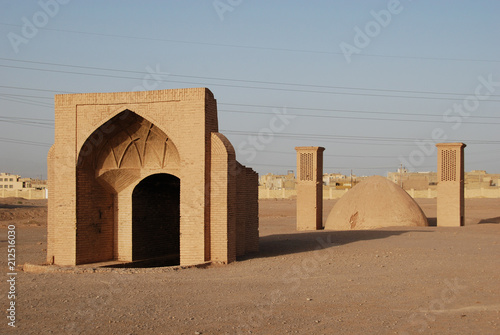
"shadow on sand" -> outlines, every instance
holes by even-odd
[[[146,268],[165,267],[178,266],[180,263],[180,259],[178,255],[172,256],[164,256],[158,257],[142,260],[130,262],[126,262],[102,266],[104,268]]]
[[[500,217],[497,217],[493,218],[483,219],[478,222],[478,224],[496,224],[500,223]]]
[[[418,230],[365,230],[341,231],[321,230],[323,231],[306,232],[287,234],[280,234],[264,236],[260,237],[260,251],[254,254],[238,257],[238,261],[255,258],[273,257],[328,248],[351,243],[357,241],[381,239],[413,232],[430,232],[432,231]]]
[[[500,217],[495,217],[493,218],[489,218],[478,221],[472,219],[468,219],[471,221],[466,221],[466,224],[464,225],[484,224],[496,224],[500,223]],[[436,227],[437,225],[437,218],[433,217],[434,218],[428,218],[428,226],[432,227]]]
[[[42,208],[47,206],[45,205],[32,205],[14,204],[0,204],[0,209],[8,209],[25,208]]]

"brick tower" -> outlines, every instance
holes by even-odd
[[[437,222],[438,226],[464,226],[464,148],[467,146],[463,143],[436,143],[438,150],[438,169]]]
[[[322,212],[323,184],[322,180],[323,170],[323,151],[326,149],[322,147],[296,147],[297,155],[297,230],[317,230],[323,228],[322,221]]]

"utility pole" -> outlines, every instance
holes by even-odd
[[[353,184],[352,173],[352,168],[350,171],[350,180],[351,187],[352,189],[353,185],[352,182]]]

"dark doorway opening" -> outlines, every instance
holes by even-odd
[[[132,196],[132,255],[133,261],[140,261],[147,260],[161,266],[180,265],[180,179],[172,175],[166,174],[154,174],[143,179],[134,189]]]

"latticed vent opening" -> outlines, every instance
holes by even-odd
[[[300,173],[299,180],[304,181],[313,181],[313,153],[301,153],[300,156]]]
[[[441,163],[441,181],[455,181],[457,180],[456,171],[456,151],[454,150],[443,150],[442,152]]]

